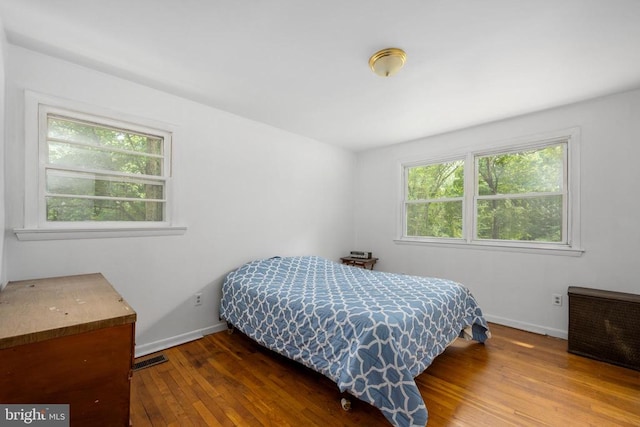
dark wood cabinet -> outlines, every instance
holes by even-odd
[[[568,352],[637,370],[640,370],[640,295],[604,290],[570,286],[568,289],[569,305]]]
[[[92,274],[15,282],[9,283],[0,295],[0,404],[69,404],[71,426],[129,426],[130,384],[133,362],[136,313],[101,274]]]

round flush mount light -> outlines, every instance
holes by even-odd
[[[372,71],[379,76],[388,77],[398,72],[403,66],[406,60],[406,54],[402,49],[396,48],[387,48],[374,53],[369,60],[369,65]]]

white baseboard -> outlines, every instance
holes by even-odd
[[[168,348],[199,339],[206,335],[217,332],[223,331],[227,329],[227,324],[223,322],[208,327],[175,336],[149,343],[135,346],[135,357],[139,357],[164,350]]]
[[[568,331],[557,329],[529,323],[487,314],[483,315],[487,321],[510,327],[544,335],[547,335],[567,340],[568,336]]]

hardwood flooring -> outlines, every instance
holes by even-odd
[[[640,372],[569,354],[566,341],[491,324],[493,337],[484,344],[457,340],[416,380],[429,412],[429,426],[640,426]],[[350,412],[342,411],[340,404],[341,395],[335,384],[323,376],[263,348],[240,333],[227,334],[223,332],[207,336],[199,340],[165,350],[168,362],[136,371],[132,380],[131,420],[134,427],[155,426],[324,426],[388,426],[387,421],[376,408],[354,398]]]

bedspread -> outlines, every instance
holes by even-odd
[[[222,288],[221,317],[257,342],[330,378],[339,388],[379,408],[390,423],[396,426],[426,426],[428,415],[426,407],[414,379],[465,330],[472,333],[474,339],[482,342],[490,336],[485,319],[473,296],[463,285],[447,280],[372,271],[344,265],[315,256],[277,257],[247,263],[227,276]]]

